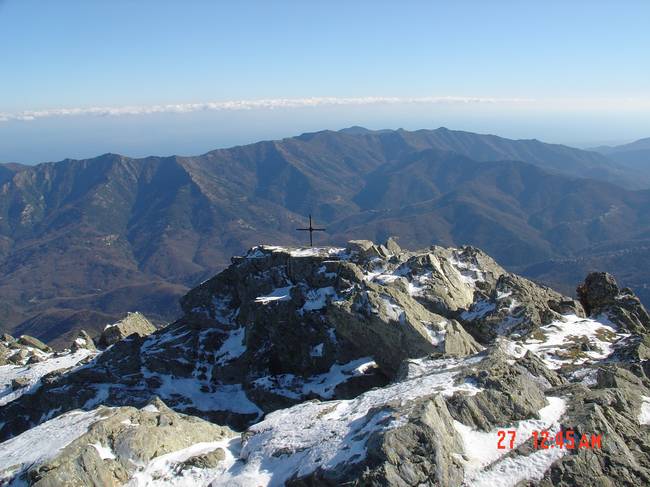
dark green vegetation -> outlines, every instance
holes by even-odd
[[[230,256],[258,243],[289,244],[304,242],[304,236],[293,229],[303,226],[309,213],[329,231],[316,237],[318,242],[341,244],[354,237],[379,241],[396,234],[402,246],[416,248],[431,244],[479,246],[511,269],[570,293],[589,270],[612,271],[623,285],[632,286],[647,304],[650,300],[650,257],[650,191],[637,189],[650,186],[650,168],[616,162],[601,154],[530,140],[517,141],[444,129],[429,131],[370,131],[354,128],[336,132],[327,131],[211,152],[202,156],[132,159],[110,153],[90,160],[68,160],[34,166],[0,165],[0,331],[33,335],[53,343],[66,343],[79,327],[95,331],[133,309],[157,321],[173,320],[179,313],[177,297],[228,264]]]

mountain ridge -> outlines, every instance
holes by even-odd
[[[80,311],[105,313],[107,319],[116,320],[134,305],[129,290],[144,303],[142,310],[158,323],[173,320],[180,309],[172,302],[190,287],[226,265],[230,257],[262,239],[270,243],[297,244],[303,237],[295,232],[309,214],[328,227],[324,242],[341,244],[352,238],[384,239],[394,233],[402,236],[404,246],[414,248],[434,243],[481,245],[514,270],[575,255],[591,245],[614,239],[633,242],[647,232],[647,192],[625,190],[611,184],[544,171],[540,166],[520,162],[476,161],[469,156],[440,149],[437,144],[459,135],[456,147],[487,159],[485,136],[442,129],[435,131],[367,131],[356,128],[351,133],[326,131],[213,151],[194,157],[175,156],[134,159],[111,153],[89,160],[68,160],[22,168],[3,183],[0,198],[0,286],[3,329],[36,335],[57,342],[50,333],[41,335],[35,322],[44,323],[52,331],[56,318],[67,324],[58,342],[68,340],[81,325],[98,331],[105,323],[74,322]],[[602,160],[572,148],[567,154],[577,154],[570,172],[583,171],[585,164]],[[648,277],[630,275],[628,263],[622,274],[633,277],[625,282],[643,294]],[[534,152],[539,145],[515,140],[508,153]],[[557,149],[544,147],[534,158],[539,161]],[[574,274],[559,284],[566,286],[580,278]],[[507,139],[497,138],[497,146],[506,144]],[[43,282],[33,283],[36,274]]]

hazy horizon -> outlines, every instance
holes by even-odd
[[[650,16],[650,4],[639,0],[625,3],[576,1],[568,3],[557,0],[537,4],[508,1],[487,4],[476,0],[447,3],[412,1],[406,5],[380,1],[336,2],[325,4],[292,1],[240,3],[126,1],[109,2],[8,0],[0,1],[0,58],[4,67],[0,83],[0,162],[36,163],[71,158],[85,158],[112,151],[130,156],[204,153],[214,149],[321,130],[359,125],[373,129],[402,127],[408,129],[445,127],[512,138],[532,138],[579,147],[624,143],[650,136],[650,65],[644,62],[650,42],[646,21]]]
[[[21,152],[26,156],[0,159],[0,163],[15,163],[29,165],[51,162],[56,162],[66,159],[89,159],[108,153],[114,153],[133,158],[141,158],[151,156],[197,156],[215,150],[250,144],[267,140],[278,140],[294,137],[302,134],[328,130],[337,131],[356,126],[360,126],[369,130],[433,130],[443,127],[452,130],[494,135],[511,139],[537,139],[547,143],[560,144],[582,149],[588,149],[605,145],[620,145],[635,141],[645,137],[622,138],[614,140],[596,140],[580,143],[572,143],[563,139],[557,140],[542,138],[531,132],[531,136],[521,135],[509,135],[495,130],[469,130],[468,128],[444,125],[430,126],[421,126],[406,124],[399,126],[388,126],[351,123],[347,125],[324,127],[308,127],[304,130],[297,129],[288,132],[272,127],[265,135],[255,136],[249,133],[236,134],[231,131],[221,136],[214,137],[210,134],[205,134],[201,137],[194,137],[192,141],[168,140],[164,142],[121,139],[117,144],[114,140],[103,142],[97,137],[80,142],[75,147],[51,138],[51,144],[28,148]],[[156,140],[160,133],[155,132],[148,134]],[[43,155],[39,159],[38,154]]]

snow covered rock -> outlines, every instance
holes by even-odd
[[[543,326],[561,319],[563,315],[572,314],[584,318],[584,312],[579,302],[555,292],[551,289],[534,283],[522,277],[511,274],[503,274],[499,278],[490,294],[473,302],[469,309],[461,313],[460,317],[465,325],[467,330],[483,343],[487,343],[499,336],[524,337],[533,333]]]
[[[69,485],[121,485],[146,471],[148,465],[158,457],[178,452],[199,445],[216,449],[219,442],[235,435],[231,430],[207,422],[197,418],[176,413],[168,408],[160,400],[156,399],[142,409],[128,407],[114,408],[101,407],[91,411],[71,411],[46,422],[0,445],[0,480],[25,479],[32,485],[43,487],[55,487]],[[187,457],[180,455],[179,462],[187,461]]]

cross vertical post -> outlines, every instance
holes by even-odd
[[[298,228],[295,230],[300,231],[307,231],[309,232],[310,242],[310,247],[313,247],[313,232],[324,231],[327,229],[323,228],[317,228],[313,227],[311,213],[309,216],[309,227],[305,228]]]

